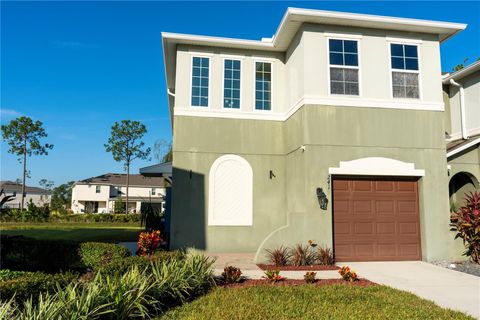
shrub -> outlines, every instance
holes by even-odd
[[[3,281],[15,279],[23,276],[26,274],[30,273],[28,272],[22,271],[18,271],[7,269],[0,269],[0,281]]]
[[[85,213],[81,214],[64,214],[56,212],[52,212],[46,207],[35,208],[34,211],[26,210],[22,211],[18,209],[2,209],[0,216],[0,221],[5,222],[75,222],[92,223],[96,222],[107,223],[111,222],[116,223],[140,223],[141,219],[141,214],[89,214]],[[46,212],[50,212],[48,215]]]
[[[453,212],[451,215],[451,231],[456,231],[455,239],[462,238],[466,250],[464,254],[472,259],[476,263],[480,264],[480,193],[477,192],[466,195],[465,200],[465,205],[457,212]]]
[[[268,261],[272,264],[276,266],[284,266],[288,264],[289,260],[292,256],[288,247],[281,246],[270,250],[266,250],[268,257]]]
[[[53,273],[61,271],[72,270],[82,271],[88,268],[94,269],[113,261],[129,256],[130,254],[127,248],[116,244],[90,242],[82,243],[65,240],[41,240],[33,239],[21,236],[2,236],[0,245],[1,249],[1,267],[17,270],[30,271],[42,271]]]
[[[122,259],[126,257],[131,256],[129,250],[125,247],[115,244],[95,242],[87,242],[85,243],[81,243],[78,252],[80,256],[82,263],[87,267],[92,269],[96,269],[109,263],[114,260]]]
[[[99,273],[89,282],[83,283],[72,283],[58,289],[55,293],[47,292],[40,295],[37,302],[30,299],[18,304],[19,308],[10,301],[0,305],[0,314],[9,314],[11,319],[64,319],[67,315],[69,319],[116,319],[149,318],[165,308],[186,301],[199,294],[204,293],[214,285],[212,267],[214,261],[199,255],[193,255],[181,260],[152,261],[150,270],[142,270],[137,266],[133,267],[121,276],[112,276]]]
[[[211,259],[200,254],[190,254],[184,260],[154,261],[151,266],[151,273],[155,284],[152,289],[152,296],[159,302],[157,308],[161,310],[194,298],[199,295],[206,293],[211,287],[215,286],[212,267],[215,260]]]
[[[292,264],[295,266],[304,266],[313,265],[315,262],[316,258],[317,258],[315,253],[312,249],[312,245],[306,245],[304,246],[300,244],[297,244],[291,251],[292,260]]]
[[[233,266],[226,266],[222,275],[225,284],[232,284],[240,282],[242,273],[240,269]]]
[[[4,280],[0,281],[1,293],[1,300],[4,301],[12,299],[15,295],[15,301],[23,301],[28,299],[32,296],[35,301],[41,292],[53,292],[58,287],[64,287],[71,282],[77,279],[78,275],[71,273],[48,274],[41,272],[27,272],[22,275],[9,280]]]
[[[265,277],[264,275],[263,278],[269,281],[274,283],[280,281],[284,280],[287,278],[280,276],[280,271],[278,270],[268,270],[263,273],[265,273]]]
[[[345,281],[353,282],[358,280],[358,277],[356,273],[347,266],[343,266],[339,271],[340,274]]]
[[[159,261],[157,262],[163,261],[167,262],[171,260],[185,260],[185,255],[180,251],[158,251],[149,257],[137,256],[130,256],[122,259],[114,260],[98,269],[99,272],[104,275],[122,275],[135,266],[138,266],[141,270],[151,268],[151,262]]]
[[[310,271],[312,272],[306,272],[305,276],[304,274],[304,279],[306,283],[312,283],[316,282],[316,272]]]
[[[144,232],[140,233],[138,243],[138,247],[137,254],[143,256],[147,256],[151,255],[159,248],[162,241],[159,230],[151,232]]]
[[[80,258],[77,252],[79,246],[78,242],[66,240],[42,240],[29,238],[21,236],[12,236],[2,235],[0,242],[1,257],[0,261],[2,270],[4,268],[25,271],[43,271],[53,273],[65,270],[77,270],[85,268],[81,263]]]
[[[14,319],[17,312],[18,311],[13,298],[7,301],[0,301],[0,319]]]
[[[331,249],[326,246],[320,246],[317,251],[317,260],[320,265],[334,265],[335,263],[335,261],[333,253]]]

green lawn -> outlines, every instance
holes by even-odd
[[[334,319],[458,319],[473,319],[461,313],[443,309],[428,301],[422,299],[412,294],[383,286],[373,286],[365,288],[346,285],[337,285],[316,287],[307,285],[278,287],[262,286],[243,288],[218,288],[206,295],[190,303],[171,310],[158,319],[207,319],[211,320],[222,319]]]
[[[82,241],[115,242],[128,241],[138,241],[138,235],[141,230],[138,223],[50,223],[2,223],[0,230],[0,234],[15,235],[20,235],[40,239],[62,239]]]

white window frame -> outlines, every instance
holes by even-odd
[[[96,193],[101,193],[101,186],[99,185],[95,185],[96,189],[95,190]]]
[[[151,195],[156,195],[156,189],[157,188],[153,187],[151,189]]]
[[[390,93],[390,98],[397,101],[403,101],[407,102],[416,101],[423,101],[422,83],[421,60],[421,49],[420,45],[422,44],[422,40],[416,40],[397,38],[392,38],[386,37],[387,42],[389,63],[389,67]],[[392,65],[392,61],[391,44],[408,45],[417,47],[418,66],[418,70],[393,69]],[[416,73],[418,76],[418,90],[419,98],[410,98],[394,97],[393,92],[393,72],[410,73]]]
[[[361,42],[362,36],[354,34],[351,35],[341,34],[325,33],[327,52],[326,54],[327,58],[327,84],[328,96],[338,97],[355,98],[360,98],[363,96],[362,79],[361,56]],[[358,70],[358,77],[359,95],[352,95],[331,93],[331,80],[330,69],[333,68],[342,68],[349,69]],[[329,40],[340,40],[355,41],[357,42],[357,46],[358,66],[334,65],[330,65],[330,49]]]
[[[190,62],[190,89],[189,104],[190,108],[191,108],[198,110],[202,110],[200,109],[206,110],[210,109],[211,103],[211,85],[212,63],[212,55],[205,54],[199,53],[191,53]],[[207,106],[193,106],[192,104],[193,90],[193,59],[195,58],[207,58],[209,61],[208,83],[208,102]]]
[[[222,109],[229,112],[234,111],[241,111],[243,108],[243,101],[242,97],[243,91],[243,57],[231,56],[223,56],[222,59],[222,89],[221,87],[222,93],[222,99],[221,103]],[[225,60],[233,60],[240,61],[240,103],[239,108],[226,108],[224,105],[225,95],[224,97],[225,91],[224,84],[225,78]]]
[[[251,61],[253,61],[253,111],[259,113],[269,113],[273,112],[273,84],[274,64],[275,60],[274,59],[262,58],[255,58]],[[269,63],[271,66],[271,77],[270,104],[270,110],[260,109],[256,109],[256,63],[258,62],[265,63]]]

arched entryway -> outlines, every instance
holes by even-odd
[[[454,210],[464,205],[465,203],[465,195],[478,189],[479,189],[479,183],[477,178],[473,175],[467,172],[459,172],[454,175],[450,180],[449,185],[449,197],[451,210]]]

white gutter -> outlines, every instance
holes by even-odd
[[[167,89],[167,94],[175,98],[175,94],[170,91],[170,89]]]
[[[461,122],[461,126],[462,138],[464,139],[468,139],[467,129],[466,127],[465,104],[464,89],[462,85],[456,82],[455,81],[454,79],[450,79],[450,83],[454,86],[459,88],[460,98],[460,104]]]

